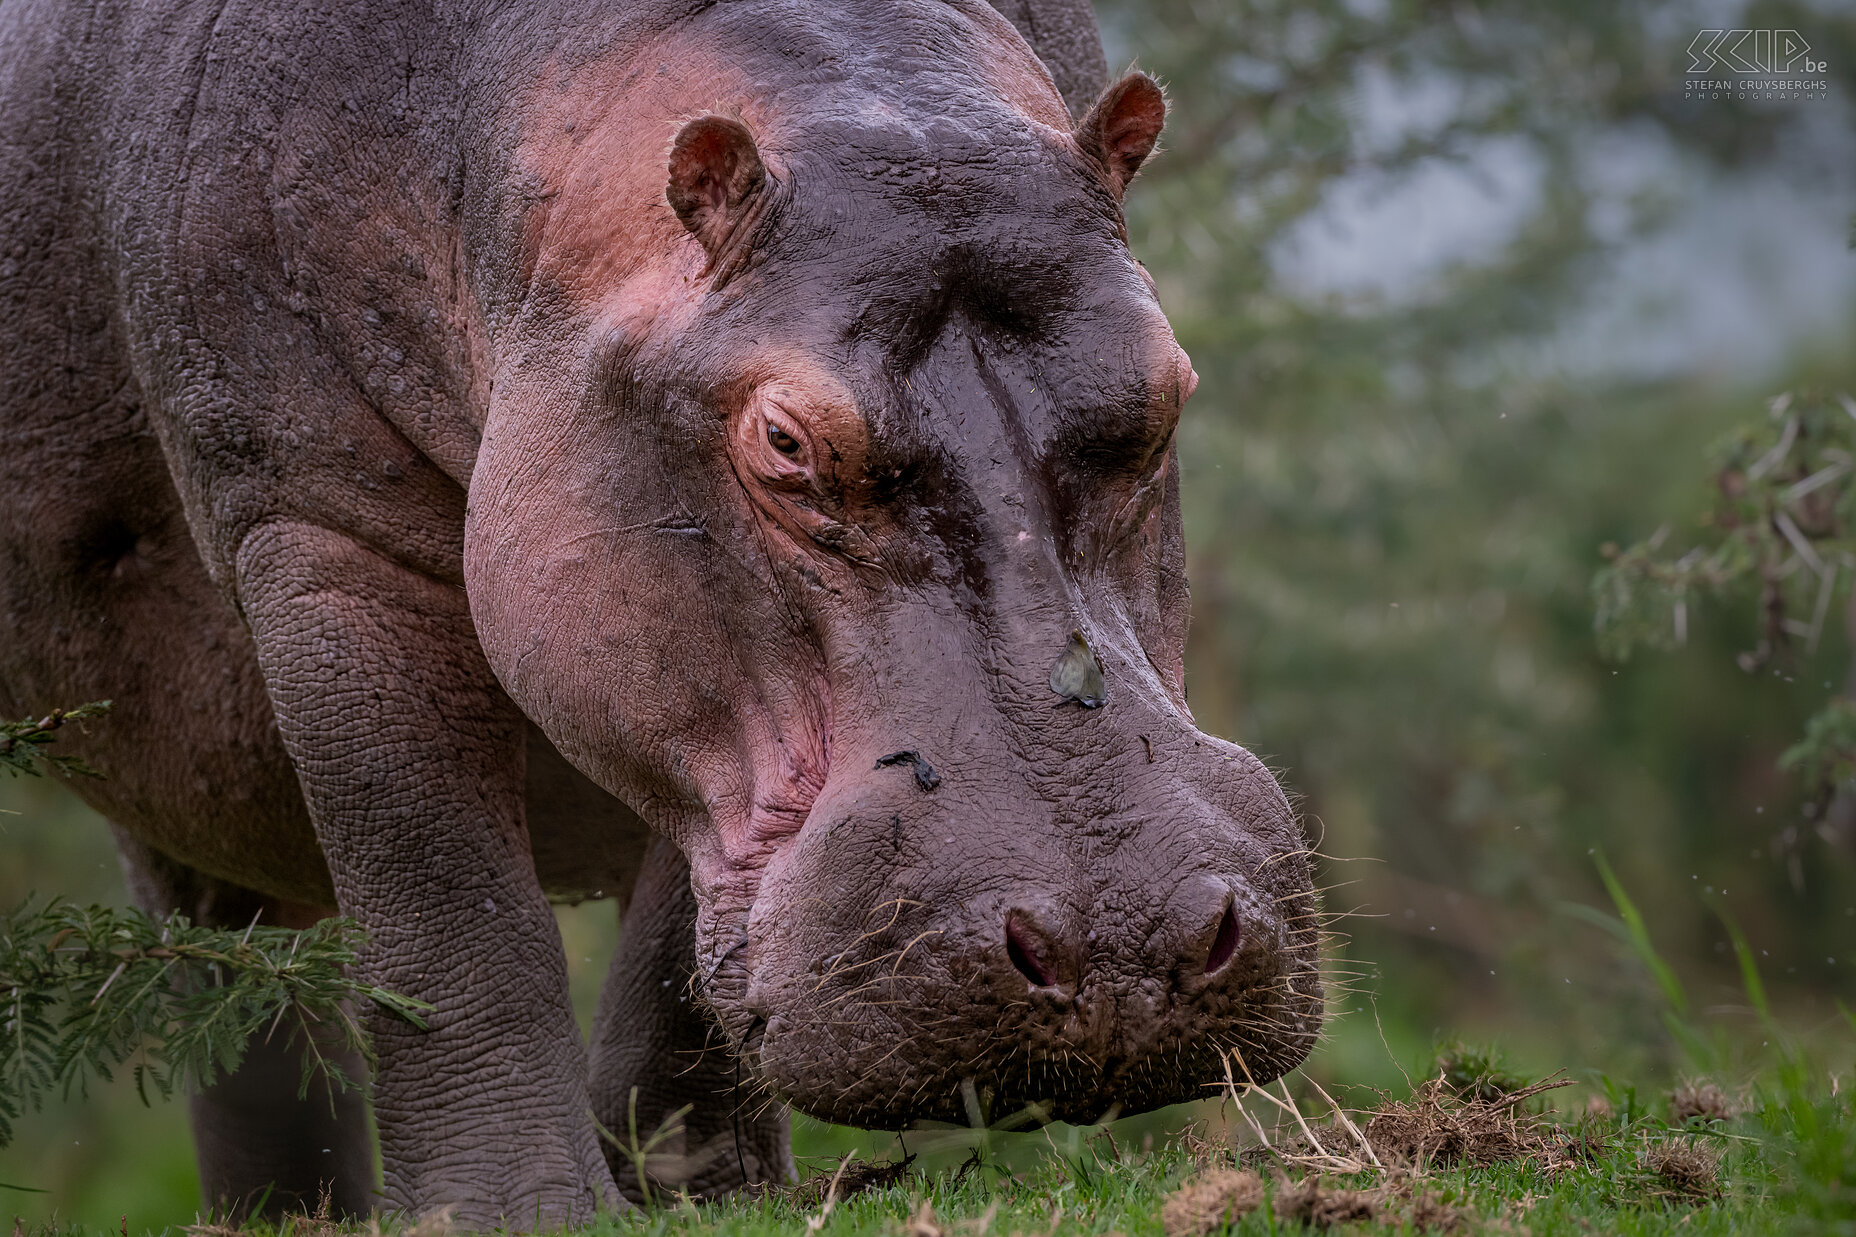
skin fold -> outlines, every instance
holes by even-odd
[[[263,1140],[239,1132],[294,1102],[294,1049],[274,1051],[193,1104],[203,1176],[212,1201],[282,1210],[332,1184],[343,1207],[447,1208],[467,1226],[578,1223],[635,1188],[594,1132],[693,1108],[671,1152],[693,1186],[714,1192],[791,1173],[783,1106],[870,1128],[1008,1116],[1087,1121],[1200,1097],[1232,1053],[1259,1083],[1296,1066],[1320,1028],[1317,916],[1302,837],[1280,787],[1249,752],[1196,730],[1184,697],[1187,599],[1174,430],[1197,381],[1126,241],[1120,204],[1165,122],[1160,88],[1138,73],[1108,85],[1088,7],[1042,0],[659,3],[23,3],[0,12],[0,420],[1,707],[12,716],[109,696],[117,711],[71,744],[109,777],[76,788],[114,823],[138,899],[214,922],[304,922],[339,908],[369,932],[362,978],[435,1004],[427,1032],[371,1012],[382,1185],[373,1191],[360,1108],[298,1114]],[[625,924],[589,1050],[573,1021],[550,898],[618,900]]]

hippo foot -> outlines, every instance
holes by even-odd
[[[407,1174],[389,1174],[382,1193],[388,1202],[383,1209],[409,1219],[432,1220],[440,1231],[457,1234],[498,1231],[508,1233],[551,1233],[592,1223],[601,1216],[630,1211],[629,1205],[617,1191],[606,1166],[594,1151],[590,1158],[566,1139],[550,1140],[540,1137],[527,1138],[528,1151],[516,1158],[491,1162],[468,1153],[467,1148],[488,1145],[482,1135],[460,1139],[462,1152],[448,1165],[431,1165],[415,1179]],[[553,1148],[536,1145],[555,1140]]]

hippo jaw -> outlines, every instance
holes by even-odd
[[[1278,784],[1252,755],[1197,731],[1184,702],[1187,607],[1174,428],[1196,380],[1123,236],[1118,198],[1156,140],[1164,103],[1139,74],[1117,83],[1074,132],[1053,90],[1001,100],[998,67],[948,63],[932,116],[898,93],[844,96],[841,82],[775,107],[752,94],[692,96],[666,115],[669,156],[600,142],[595,123],[549,119],[560,162],[536,154],[531,281],[506,338],[471,490],[464,565],[478,634],[503,686],[563,754],[684,849],[698,900],[698,986],[746,1063],[777,1096],[813,1116],[871,1127],[1000,1117],[1032,1105],[1045,1117],[1087,1121],[1199,1097],[1227,1068],[1265,1082],[1301,1062],[1321,1024],[1318,911],[1300,834]],[[613,219],[647,218],[663,258],[620,254]]]

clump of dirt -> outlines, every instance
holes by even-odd
[[[1700,1118],[1708,1122],[1723,1121],[1739,1114],[1739,1107],[1728,1094],[1712,1082],[1691,1080],[1679,1084],[1669,1097],[1669,1116],[1672,1124],[1682,1125],[1695,1118]]]
[[[1525,1099],[1567,1083],[1562,1080],[1549,1080],[1509,1092],[1494,1100],[1474,1096],[1458,1097],[1442,1076],[1423,1085],[1410,1100],[1387,1104],[1374,1113],[1364,1129],[1365,1137],[1383,1161],[1412,1165],[1469,1166],[1478,1167],[1524,1159],[1552,1160],[1561,1154],[1561,1141],[1543,1129],[1541,1118],[1522,1107]]]
[[[1639,1163],[1655,1177],[1663,1193],[1682,1201],[1701,1202],[1719,1198],[1722,1192],[1719,1174],[1719,1158],[1715,1152],[1692,1141],[1683,1140],[1652,1143],[1639,1154]]]
[[[878,1163],[858,1161],[846,1166],[837,1177],[835,1199],[840,1202],[862,1192],[886,1188],[907,1178],[915,1157],[911,1155],[901,1160]],[[831,1190],[833,1174],[820,1174],[796,1185],[772,1187],[768,1192],[805,1210],[822,1206]]]
[[[1220,1231],[1260,1205],[1264,1196],[1263,1182],[1256,1172],[1216,1169],[1186,1182],[1163,1202],[1161,1216],[1165,1237],[1202,1237]]]
[[[1347,1223],[1369,1222],[1379,1218],[1386,1196],[1382,1189],[1354,1189],[1331,1186],[1318,1176],[1311,1175],[1294,1182],[1283,1180],[1279,1184],[1272,1202],[1277,1219],[1298,1220],[1311,1227],[1324,1229]]]
[[[1273,1200],[1274,1215],[1281,1220],[1295,1220],[1313,1228],[1327,1229],[1345,1224],[1378,1222],[1406,1225],[1416,1232],[1449,1234],[1462,1231],[1469,1221],[1466,1213],[1432,1192],[1415,1189],[1409,1177],[1399,1177],[1372,1188],[1343,1187],[1313,1173],[1294,1182],[1279,1176]]]
[[[1450,1234],[1463,1230],[1467,1225],[1467,1217],[1460,1209],[1434,1195],[1427,1193],[1417,1193],[1411,1201],[1406,1217],[1411,1227],[1419,1231]]]

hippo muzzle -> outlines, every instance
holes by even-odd
[[[958,708],[963,693],[946,683],[934,717],[906,730],[913,760],[884,763],[892,737],[875,732],[846,745],[799,833],[769,862],[751,909],[710,984],[711,999],[763,1080],[812,1116],[861,1127],[898,1128],[918,1119],[966,1123],[978,1112],[995,1121],[1029,1108],[1036,1117],[1082,1123],[1202,1097],[1226,1066],[1264,1081],[1294,1067],[1311,1047],[1320,1023],[1317,910],[1294,817],[1276,781],[1249,752],[1203,735],[1126,685],[1101,708],[1090,709],[1045,690],[1029,725]]]

